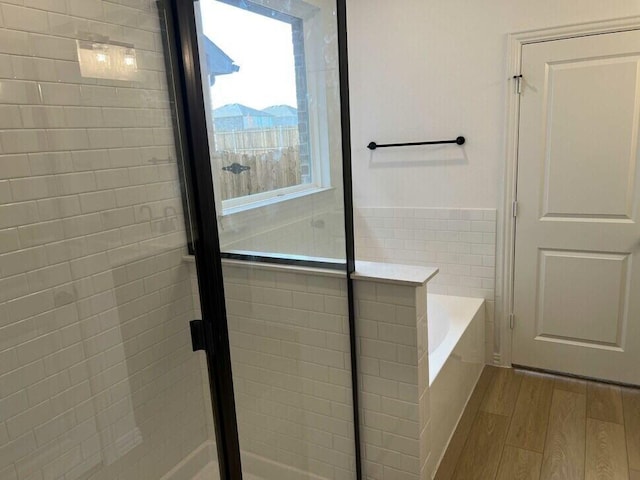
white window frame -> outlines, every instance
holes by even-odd
[[[311,176],[312,182],[234,198],[222,200],[216,195],[215,204],[219,219],[241,212],[299,198],[308,195],[325,191],[331,187],[326,85],[322,74],[310,79],[309,72],[323,71],[324,62],[323,51],[323,38],[324,28],[321,9],[301,0],[250,0],[255,4],[298,18],[302,21],[305,38],[304,49],[307,74],[306,90],[307,98],[314,100],[308,102],[308,136]],[[213,147],[213,115],[211,109],[207,107],[206,113],[209,132],[210,146]],[[215,192],[220,192],[220,175],[213,171]],[[211,94],[209,88],[204,88],[205,105],[211,105]],[[201,65],[206,65],[203,49],[200,49]],[[203,78],[203,85],[209,85],[208,78]],[[208,74],[202,71],[203,77]],[[201,26],[201,18],[197,19]]]

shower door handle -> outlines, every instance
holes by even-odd
[[[202,350],[202,351],[206,350],[204,330],[204,324],[202,320],[191,320],[190,323],[190,328],[192,343],[192,348],[194,352]]]

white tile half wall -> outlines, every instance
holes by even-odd
[[[351,368],[346,273],[337,271],[297,270],[281,266],[224,261],[223,269],[234,387],[243,472],[268,480],[328,479],[332,480],[353,479],[355,474],[355,460]],[[194,292],[197,284],[193,267]]]
[[[355,458],[347,290],[345,273],[225,260],[223,264],[224,283],[231,350],[232,369],[243,471],[267,480],[351,480],[355,473]],[[392,266],[376,265],[365,265],[355,276],[357,350],[359,370],[360,420],[361,441],[365,478],[380,480],[418,480],[431,478],[429,459],[431,448],[429,374],[426,283],[436,272],[430,269],[384,268]],[[192,263],[193,292],[197,292],[196,269]]]
[[[484,298],[486,307],[486,353],[489,361],[494,350],[494,319],[496,283],[496,209],[426,208],[406,208],[362,207],[355,210],[355,228],[356,256],[358,260],[425,266],[439,268],[440,272],[429,284],[429,293]]]

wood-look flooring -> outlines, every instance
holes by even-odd
[[[437,472],[435,480],[640,480],[640,390],[625,388],[588,381],[518,370],[486,366],[469,401]]]

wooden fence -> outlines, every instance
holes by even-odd
[[[214,153],[213,162],[214,174],[219,175],[222,200],[230,199],[301,184],[301,175],[299,147],[290,147],[259,154],[246,154],[227,151],[218,151]],[[235,164],[250,168],[239,173],[223,170],[224,167],[231,167]]]
[[[275,149],[279,149],[293,147],[300,144],[298,126],[297,126],[275,127],[266,129],[252,130],[242,130],[227,132],[215,132],[215,147],[217,151],[226,151],[250,154],[256,154],[265,153]]]

